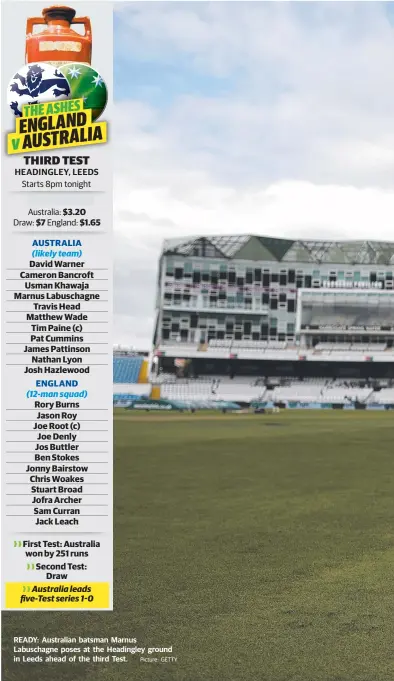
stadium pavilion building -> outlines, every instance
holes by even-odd
[[[366,241],[324,241],[290,240],[250,235],[232,235],[166,240],[164,244],[159,264],[154,341],[157,370],[171,372],[186,362],[192,375],[227,374],[304,376],[313,375],[344,375],[364,377],[393,377],[394,301],[393,281],[394,269],[394,243]]]

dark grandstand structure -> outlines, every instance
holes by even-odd
[[[301,380],[318,377],[364,379],[394,378],[394,295],[393,286],[394,264],[394,242],[350,241],[345,242],[290,240],[251,235],[188,238],[165,241],[159,261],[154,339],[155,371],[192,377],[223,376],[231,379],[242,376],[295,378]]]

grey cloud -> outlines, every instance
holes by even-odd
[[[120,210],[118,216],[121,221],[129,222],[136,221],[140,223],[146,223],[167,229],[175,229],[177,228],[174,222],[171,220],[163,218],[164,219],[155,219],[151,217],[146,213],[135,213],[131,211],[125,210]]]
[[[152,339],[155,304],[156,282],[156,268],[158,259],[160,244],[152,251],[146,249],[137,236],[129,238],[115,232],[114,241],[114,339],[116,343],[137,345],[138,340],[142,346],[138,349],[148,349]]]

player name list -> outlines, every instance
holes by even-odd
[[[21,246],[11,258],[12,265],[6,268],[5,346],[6,370],[10,386],[18,386],[17,391],[11,388],[7,399],[6,432],[6,516],[14,518],[14,530],[31,531],[41,527],[69,529],[85,532],[95,531],[109,514],[109,437],[111,416],[105,395],[96,386],[107,383],[109,344],[108,314],[109,278],[107,258],[100,257],[101,249],[87,248],[88,235],[84,231],[84,222],[91,222],[91,218],[78,218],[84,208],[56,210],[55,219],[68,225],[76,214],[80,229],[77,237],[54,235],[35,233],[21,239]],[[44,227],[54,216],[47,218],[43,210],[43,217],[30,221]]]

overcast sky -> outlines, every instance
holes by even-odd
[[[164,238],[203,234],[254,233],[278,237],[394,239],[394,3],[280,2],[236,2],[156,2],[119,4],[115,16],[115,119],[113,124],[115,155],[115,342],[145,349],[151,348],[158,257]]]

